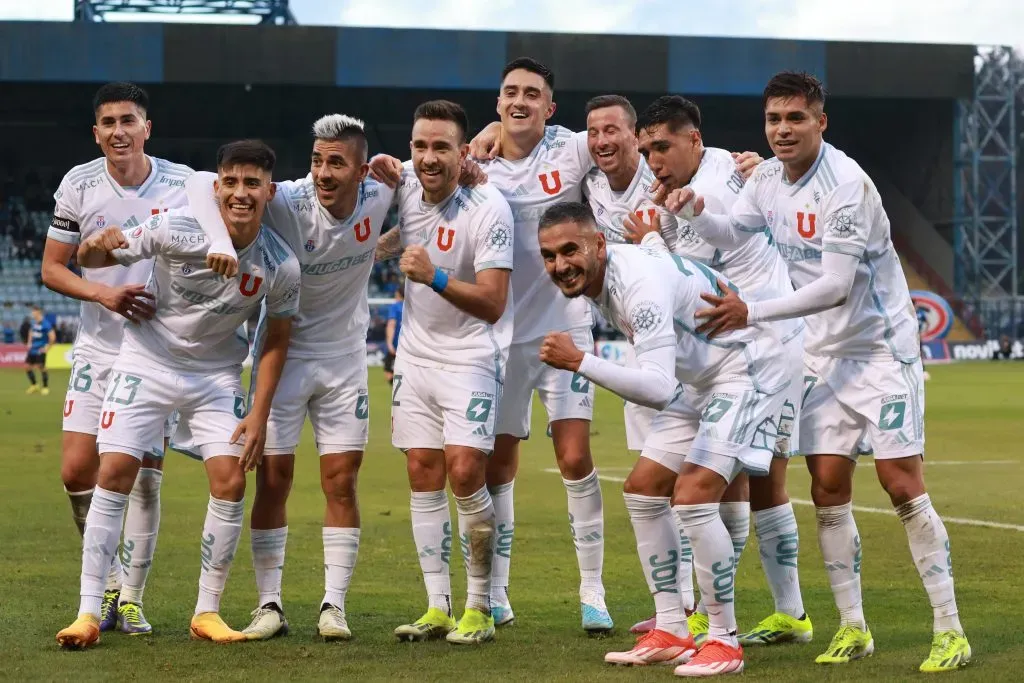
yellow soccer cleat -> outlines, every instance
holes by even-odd
[[[87,648],[98,643],[100,638],[99,620],[94,614],[81,614],[74,623],[59,632],[55,637],[62,648],[74,650]]]
[[[441,609],[433,607],[415,622],[397,627],[393,632],[399,641],[417,642],[440,639],[445,637],[457,627],[454,618]]]
[[[495,632],[494,619],[490,614],[473,608],[467,608],[458,623],[456,629],[447,634],[446,639],[450,644],[475,645],[493,640]]]
[[[45,387],[43,388],[42,388],[40,392],[42,396],[48,396],[50,392],[49,388]]]
[[[206,612],[194,616],[191,621],[190,628],[190,634],[193,639],[208,640],[218,643],[228,643],[246,641],[248,638],[246,634],[232,629],[225,623],[217,612]]]
[[[783,643],[809,643],[813,637],[813,631],[811,621],[805,614],[801,620],[784,613],[777,612],[760,621],[751,631],[739,634],[738,639],[739,643],[745,647],[771,645]]]
[[[32,394],[37,393],[41,390],[39,386],[35,384],[31,384],[26,390],[25,394]]]
[[[968,664],[972,654],[970,646],[964,634],[953,630],[934,633],[930,655],[921,665],[919,671],[927,673],[935,673],[953,671]]]
[[[836,633],[826,651],[814,660],[819,664],[841,664],[872,655],[874,650],[873,640],[869,630],[851,626],[843,626]]]
[[[709,620],[708,615],[695,611],[687,617],[687,624],[689,632],[693,637],[695,642],[698,646],[702,645],[707,637],[709,626]]]

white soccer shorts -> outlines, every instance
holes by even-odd
[[[537,391],[548,417],[548,424],[562,419],[573,419],[592,420],[595,392],[594,384],[579,374],[553,368],[543,363],[538,356],[543,339],[511,344],[509,352],[509,358],[505,374],[501,408],[498,415],[497,433],[510,435],[523,439],[530,436],[533,390]],[[592,333],[589,327],[569,331],[578,349],[593,354],[594,348]]]
[[[174,440],[174,449],[204,460],[219,455],[241,456],[242,445],[229,443],[236,427],[246,413],[246,398],[241,385],[240,368],[204,374],[183,373],[119,359],[115,362],[109,378],[108,389],[102,408],[97,442],[99,453],[120,452],[141,459],[153,442],[162,436],[166,422],[177,409],[179,418]]]
[[[97,436],[99,429],[101,412],[114,358],[87,358],[79,354],[75,354],[63,409],[63,431],[86,434]],[[164,438],[169,438],[173,432],[176,418],[172,414],[165,423],[162,437],[155,441],[146,454],[148,457],[161,458],[164,453]]]
[[[757,477],[768,473],[779,434],[778,426],[784,418],[785,391],[769,395],[756,390],[749,380],[730,379],[699,392],[688,386],[682,388],[672,403],[652,420],[649,434],[641,455],[678,473],[685,461],[717,472],[729,483],[742,471]]]
[[[495,376],[470,372],[459,372],[419,366],[404,361],[400,352],[395,362],[392,392],[392,444],[403,451],[413,448],[442,449],[447,445],[471,447],[489,453],[493,450],[495,435],[495,423],[503,388]]]
[[[855,461],[863,453],[873,451],[875,459],[895,459],[924,454],[924,392],[922,362],[904,363],[893,360],[863,361],[807,355],[805,359],[804,395],[800,426],[801,452],[808,455],[823,454],[841,455]]]
[[[658,411],[652,408],[626,401],[624,407],[624,424],[627,449],[631,451],[642,451],[645,442],[650,429],[651,420],[657,415]],[[631,344],[626,344],[625,357],[626,367],[639,369],[639,365],[634,348]]]
[[[369,397],[367,385],[366,351],[360,351],[334,358],[316,359],[302,359],[290,358],[286,361],[274,398],[268,422],[265,455],[295,454],[307,413],[311,421],[319,455],[363,451],[368,440],[369,428]]]

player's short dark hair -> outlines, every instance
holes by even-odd
[[[511,71],[522,69],[541,76],[550,89],[554,91],[555,79],[554,74],[552,70],[542,63],[530,57],[519,57],[509,62],[503,69],[501,75],[502,83]]]
[[[665,95],[658,98],[647,107],[639,117],[636,124],[636,132],[647,130],[662,124],[666,125],[669,131],[674,133],[684,126],[690,125],[700,131],[702,121],[700,109],[695,103],[679,95]]]
[[[776,74],[770,79],[763,92],[762,105],[764,109],[769,99],[778,98],[789,98],[797,96],[803,96],[809,106],[818,105],[824,107],[827,91],[819,79],[806,72],[784,71]]]
[[[276,162],[276,154],[270,146],[260,140],[248,139],[228,143],[221,146],[217,153],[217,169],[235,165],[253,165],[267,172],[272,172]]]
[[[149,96],[144,89],[130,82],[112,82],[104,85],[99,88],[93,98],[93,108],[94,114],[98,112],[101,106],[108,103],[121,102],[131,102],[144,112],[149,109]]]
[[[34,304],[31,308],[32,311],[36,311],[43,312],[43,308],[42,306],[38,304]]]
[[[548,207],[540,218],[538,231],[544,230],[555,225],[566,223],[572,223],[596,226],[596,222],[593,212],[588,203],[582,202],[559,202]]]
[[[625,111],[630,127],[635,127],[637,120],[637,112],[629,100],[624,96],[613,94],[601,95],[591,98],[586,104],[584,113],[588,116],[593,111],[599,109],[616,106],[621,108]]]
[[[468,116],[464,108],[457,103],[447,100],[432,100],[420,104],[414,112],[413,123],[421,119],[447,121],[453,122],[460,128],[460,142],[464,142],[469,128]]]

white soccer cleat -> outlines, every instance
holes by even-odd
[[[279,635],[286,635],[288,631],[288,624],[280,607],[272,602],[251,611],[252,621],[242,632],[248,640],[268,640]]]
[[[352,638],[352,633],[348,626],[345,613],[339,608],[331,604],[324,604],[321,610],[318,625],[318,633],[322,639],[329,642],[331,641],[348,640]]]

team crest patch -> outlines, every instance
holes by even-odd
[[[182,265],[181,271],[183,275],[190,275],[193,271],[193,267],[188,262]]]
[[[315,242],[311,239],[306,241],[305,246],[304,244],[305,251],[310,252],[314,251],[316,247]]]
[[[843,207],[829,215],[827,219],[826,232],[833,237],[842,238],[848,238],[852,235],[854,228],[854,215],[853,210],[849,207]]]
[[[511,244],[512,240],[512,231],[510,227],[504,223],[500,221],[492,225],[488,233],[488,241],[489,245],[495,248],[500,249],[508,248]]]
[[[96,217],[95,224],[98,229],[101,229],[105,227],[106,223],[104,216],[101,215]]]

